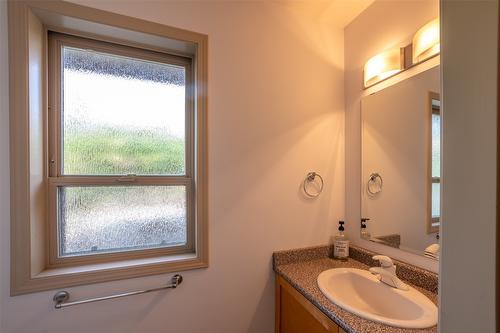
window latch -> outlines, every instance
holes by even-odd
[[[136,181],[136,177],[137,178],[135,174],[129,174],[122,176],[118,178],[117,179],[118,182],[132,182]]]

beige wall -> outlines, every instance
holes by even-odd
[[[394,1],[377,0],[346,27],[344,36],[345,44],[345,97],[346,119],[346,169],[346,205],[347,233],[354,242],[371,249],[421,266],[437,272],[437,263],[428,259],[384,246],[359,239],[361,200],[361,130],[360,102],[362,97],[398,80],[434,65],[436,58],[422,66],[418,66],[390,81],[367,90],[363,90],[363,65],[371,57],[387,49],[398,46],[405,46],[410,42],[413,35],[420,27],[432,19],[438,16],[438,0]]]
[[[440,292],[440,328],[442,333],[495,332],[495,270],[496,192],[496,163],[498,148],[496,144],[497,127],[498,57],[498,1],[442,1],[442,29],[443,89],[442,93],[443,113],[443,213]]]
[[[401,249],[412,251],[422,254],[426,247],[437,242],[435,234],[427,234],[427,225],[429,221],[430,171],[430,143],[431,117],[429,92],[440,92],[440,66],[435,67],[376,93],[363,98],[361,103],[362,123],[362,217],[370,218],[367,229],[373,237],[397,234],[401,236]],[[368,179],[373,172],[379,172],[383,178],[383,190],[375,196],[369,194],[366,189]]]
[[[7,157],[9,152],[9,136],[8,125],[9,121],[8,108],[8,82],[7,78],[8,72],[7,48],[3,46],[0,50],[0,152],[4,157],[0,159],[0,333],[7,332],[7,327],[5,311],[8,300],[9,272],[9,261],[8,257],[9,253],[9,203],[10,205],[9,196],[9,162]],[[7,31],[7,14],[5,2],[0,3],[0,45],[8,45]]]
[[[271,266],[271,251],[327,243],[336,223],[344,214],[343,31],[322,17],[324,3],[289,4],[265,2],[184,2],[97,1],[88,3],[95,7],[209,34],[209,222],[210,268],[202,270],[184,272],[185,281],[179,289],[54,311],[52,300],[53,292],[45,292],[9,298],[9,176],[8,165],[7,48],[0,48],[0,198],[0,251],[1,333],[63,332],[82,333],[146,332],[211,333],[273,332],[274,323],[274,277]],[[69,288],[75,299],[162,285],[169,276],[156,276],[80,287]],[[325,178],[325,192],[316,200],[305,199],[300,192],[300,185],[307,172],[313,170],[320,172]],[[0,42],[6,46],[6,3],[0,0]]]

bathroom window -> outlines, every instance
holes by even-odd
[[[11,295],[15,295],[79,285],[208,267],[207,174],[207,55],[208,35],[67,3],[56,4],[47,2],[9,1],[10,98],[11,228]]]
[[[49,188],[50,260],[53,265],[85,261],[90,262],[137,258],[193,252],[195,234],[193,164],[195,147],[193,140],[192,63],[190,58],[55,33],[49,33]]]

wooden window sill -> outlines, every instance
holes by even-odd
[[[108,263],[91,264],[67,267],[53,268],[45,269],[25,281],[12,281],[15,286],[11,295],[17,295],[72,286],[117,280],[144,276],[161,274],[208,267],[208,263],[204,260],[193,253],[194,254],[184,254],[142,259],[125,260]]]

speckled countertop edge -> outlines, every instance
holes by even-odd
[[[437,333],[437,326],[425,329],[410,329],[396,328],[364,319],[340,308],[327,299],[322,293],[317,285],[317,277],[322,271],[333,268],[348,267],[368,270],[370,264],[366,264],[352,258],[344,262],[330,259],[331,246],[319,246],[302,249],[276,252],[273,255],[273,264],[275,272],[282,277],[308,299],[312,303],[348,333]],[[426,276],[437,281],[437,275],[405,263],[395,261],[396,265],[405,265],[402,271],[404,276],[416,269],[421,275],[418,279],[421,285]],[[400,272],[398,266],[398,275],[437,304],[437,294],[406,279]],[[371,260],[372,252],[358,247],[350,247],[350,254],[357,259],[366,260],[367,257]],[[433,282],[423,284],[427,287],[433,288]]]

